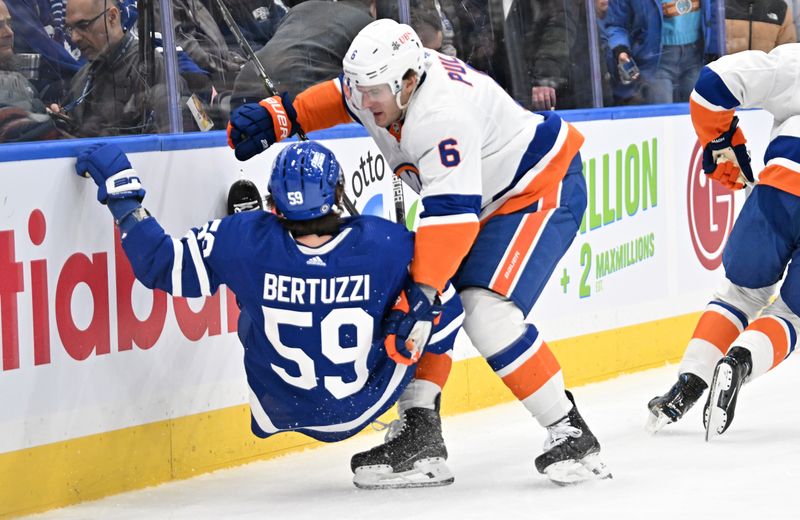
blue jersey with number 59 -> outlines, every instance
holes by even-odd
[[[123,239],[123,246],[139,281],[148,287],[159,288],[177,296],[211,295],[223,283],[233,290],[240,305],[239,335],[245,350],[245,367],[249,384],[253,432],[262,438],[280,431],[297,431],[326,442],[350,437],[391,406],[413,376],[414,368],[395,363],[387,356],[382,344],[381,320],[396,299],[408,275],[407,267],[413,254],[413,234],[401,226],[380,218],[364,216],[347,219],[338,235],[317,249],[298,244],[273,215],[261,211],[243,213],[210,222],[178,239],[169,236],[153,218],[140,222]],[[463,312],[458,297],[451,297],[435,332],[440,349],[451,348]]]

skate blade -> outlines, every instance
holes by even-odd
[[[721,434],[725,429],[727,422],[727,410],[719,407],[719,401],[721,394],[731,388],[732,380],[732,369],[728,364],[722,363],[716,369],[712,383],[706,414],[706,432],[705,439],[707,443],[712,438]]]
[[[554,483],[560,486],[568,486],[591,480],[600,480],[614,478],[600,458],[598,453],[594,453],[579,460],[569,460],[557,462],[544,469],[544,474]]]
[[[647,421],[645,425],[645,430],[651,434],[655,434],[662,429],[669,423],[673,422],[668,416],[660,412],[655,412],[651,411],[648,416]]]
[[[412,469],[404,472],[394,473],[389,465],[362,466],[356,469],[353,479],[354,485],[361,489],[390,489],[445,486],[454,483],[454,476],[442,458],[429,458],[416,461]]]

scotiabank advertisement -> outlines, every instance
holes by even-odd
[[[145,289],[133,276],[108,210],[97,202],[95,184],[74,174],[74,158],[64,158],[0,163],[0,453],[246,403],[247,391],[236,327],[238,312],[233,295],[225,288],[208,298],[184,299]],[[720,278],[719,257],[744,194],[732,193],[708,182],[699,170],[699,151],[687,116],[584,122],[576,125],[587,138],[582,152],[590,202],[579,235],[557,268],[530,317],[549,339],[564,338],[701,310]],[[171,235],[178,236],[224,214],[228,186],[239,177],[253,179],[264,193],[277,146],[245,164],[237,162],[227,147],[129,154],[147,192],[144,204]],[[421,208],[415,194],[407,188],[398,194],[388,164],[369,138],[359,137],[323,141],[340,157],[346,178],[346,191],[361,212],[396,219],[398,204],[404,208],[407,224],[413,226]],[[762,112],[745,112],[740,116],[753,153],[754,168],[760,168],[772,120]],[[476,355],[467,341],[459,342],[456,359]]]

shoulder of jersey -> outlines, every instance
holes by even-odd
[[[228,216],[225,220],[228,220],[230,225],[242,228],[262,227],[269,230],[274,229],[282,229],[278,217],[267,211],[257,210],[255,211],[249,211]]]
[[[377,245],[384,244],[388,241],[390,244],[395,241],[412,236],[411,234],[404,226],[388,220],[384,218],[370,215],[360,215],[346,220],[345,226],[350,227],[359,234],[361,240],[367,242],[373,242]]]

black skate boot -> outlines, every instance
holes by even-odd
[[[263,203],[261,195],[258,189],[254,183],[246,179],[241,179],[234,182],[230,187],[227,198],[227,214],[232,215],[236,213],[263,209]]]
[[[573,403],[573,407],[565,417],[547,427],[548,434],[544,447],[544,452],[535,459],[535,464],[538,471],[546,475],[555,483],[561,485],[568,485],[591,479],[613,478],[599,457],[600,444],[590,430],[578,411],[571,393],[566,391],[568,398]]]
[[[368,451],[355,454],[351,460],[351,468],[354,473],[353,483],[361,489],[377,489],[442,486],[454,483],[454,478],[446,464],[447,452],[441,432],[441,422],[439,414],[439,401],[437,397],[435,410],[417,407],[406,410],[401,419],[391,424],[384,443]]]
[[[699,399],[707,387],[706,383],[697,375],[690,373],[683,373],[679,375],[678,380],[664,395],[655,397],[649,401],[648,406],[650,413],[646,426],[646,430],[652,433],[656,433],[666,425],[678,421]]]
[[[752,368],[752,358],[749,350],[739,347],[734,347],[729,350],[728,354],[719,361],[716,367],[704,413],[704,421],[706,429],[706,441],[715,436],[720,435],[725,432],[732,422],[740,388],[750,375]]]

